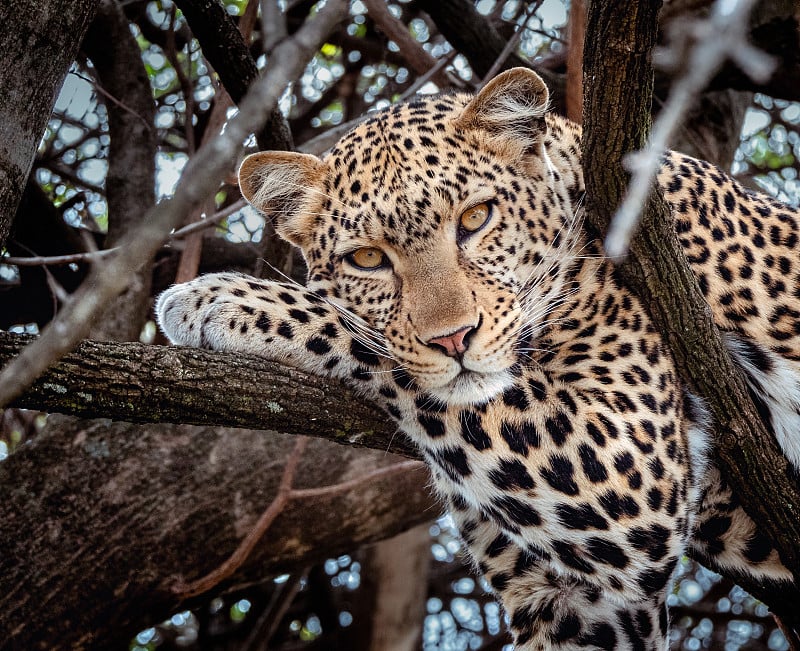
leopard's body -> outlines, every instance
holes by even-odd
[[[583,191],[578,128],[544,112],[548,92],[534,74],[517,69],[498,78],[475,98],[459,95],[427,98],[381,111],[343,138],[324,159],[288,153],[257,154],[245,162],[239,177],[245,197],[274,218],[279,233],[301,247],[309,267],[309,286],[270,282],[233,274],[206,276],[166,291],[157,305],[161,326],[173,342],[260,355],[345,382],[388,411],[429,463],[437,489],[455,518],[475,564],[501,599],[518,649],[664,649],[667,625],[665,599],[677,561],[688,549],[713,568],[755,576],[777,585],[793,581],[772,546],[738,505],[707,456],[703,407],[688,394],[666,345],[641,306],[581,226],[579,201]],[[674,209],[677,231],[715,317],[771,416],[771,425],[790,460],[800,467],[800,263],[797,259],[800,216],[788,207],[745,190],[710,165],[673,153],[667,155],[658,181]]]

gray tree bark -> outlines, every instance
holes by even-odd
[[[0,6],[0,22],[3,26],[3,37],[0,41],[0,68],[4,72],[0,76],[0,126],[0,247],[5,243],[41,138],[69,66],[75,58],[81,41],[95,10],[96,0],[44,0],[34,3],[24,0],[5,0]]]
[[[249,431],[226,428],[161,425],[140,426],[105,420],[88,421],[50,414],[45,430],[32,442],[0,464],[0,538],[3,542],[0,567],[0,649],[123,649],[135,633],[199,602],[184,598],[179,589],[180,581],[192,581],[215,569],[231,554],[275,496],[287,456],[293,448],[293,438],[268,431]],[[317,497],[290,501],[238,571],[214,590],[236,589],[395,534],[434,517],[439,511],[426,488],[430,478],[422,464],[416,470],[391,471],[343,490],[332,489]],[[294,488],[323,487],[362,477],[372,469],[396,465],[399,458],[381,452],[358,450],[313,439],[304,453],[294,480]]]
[[[292,434],[316,436],[360,447],[369,447],[418,459],[418,452],[405,437],[397,434],[396,426],[374,407],[366,405],[342,385],[255,357],[210,352],[196,349],[115,343],[84,342],[76,350],[51,367],[33,386],[9,406],[64,413],[87,418],[108,418],[140,423],[180,423],[270,429]],[[6,364],[33,338],[0,332],[0,367]]]
[[[105,99],[109,122],[109,165],[105,183],[109,217],[106,248],[114,247],[123,236],[137,226],[155,202],[154,178],[157,137],[155,126],[155,105],[148,75],[143,63],[140,49],[119,3],[114,0],[102,0],[82,47],[92,61],[101,86],[113,99]],[[93,339],[137,341],[146,320],[150,303],[151,271],[152,261],[130,276],[127,288],[108,305],[100,318],[96,319],[89,336]]]
[[[717,463],[747,512],[772,539],[784,564],[800,578],[800,523],[796,515],[800,499],[800,488],[774,438],[768,433],[750,399],[742,377],[731,362],[677,238],[667,205],[656,188],[648,201],[628,259],[619,268],[624,281],[638,293],[672,351],[681,375],[695,392],[705,399],[713,418]],[[653,76],[650,55],[657,31],[657,4],[632,0],[623,4],[598,1],[589,4],[583,74],[593,81],[591,93],[585,93],[583,148],[589,222],[596,233],[604,233],[627,187],[628,175],[622,164],[623,155],[643,148],[649,131]],[[767,603],[782,620],[800,635],[800,613],[755,583],[743,581],[742,586]]]

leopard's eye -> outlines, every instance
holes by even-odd
[[[374,270],[389,265],[388,259],[380,249],[373,247],[363,247],[346,255],[345,258],[349,263],[358,268],[366,270]]]
[[[491,205],[487,202],[482,202],[465,210],[461,215],[459,219],[459,229],[466,234],[477,232],[488,222],[491,215]]]

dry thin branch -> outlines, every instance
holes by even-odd
[[[0,257],[0,264],[14,265],[19,266],[52,266],[94,261],[105,257],[118,251],[117,247],[96,251],[65,255],[53,256],[34,256],[28,257],[12,256]]]
[[[315,154],[319,156],[329,149],[345,134],[362,122],[370,117],[369,114],[363,114],[347,122],[335,126],[314,137],[299,145],[296,149],[303,153]]]
[[[186,44],[187,56],[186,65],[188,69],[188,75],[181,65],[176,47],[175,28],[177,9],[173,4],[170,14],[170,20],[168,29],[166,33],[166,47],[162,50],[177,76],[185,104],[184,119],[184,134],[186,141],[188,154],[193,155],[196,149],[195,135],[192,120],[194,109],[194,89],[191,77],[191,57],[192,51],[191,42]]]
[[[756,0],[717,0],[708,19],[694,22],[689,30],[684,23],[683,39],[675,43],[668,55],[674,62],[687,51],[686,38],[692,38],[694,42],[689,51],[685,74],[679,76],[672,88],[668,99],[654,125],[645,148],[627,157],[626,165],[633,174],[625,198],[614,216],[605,241],[605,250],[610,257],[620,259],[627,254],[632,236],[660,165],[661,158],[687,110],[726,59],[731,58],[749,77],[761,82],[766,81],[774,67],[772,58],[750,45],[747,40],[748,24],[747,19]]]
[[[531,4],[523,20],[505,46],[484,77],[480,85],[482,87],[498,73],[509,56],[516,48],[529,22],[544,1],[539,0]]]
[[[184,599],[207,592],[232,575],[238,570],[250,555],[255,547],[290,501],[339,495],[363,485],[398,473],[422,468],[424,464],[419,461],[405,461],[371,471],[350,480],[331,485],[306,489],[293,489],[292,485],[296,471],[308,442],[308,438],[300,435],[291,454],[287,460],[277,492],[273,500],[233,553],[220,565],[211,572],[199,579],[187,584],[179,582],[173,587],[173,591]]]
[[[97,250],[74,254],[54,256],[31,256],[27,257],[15,256],[0,257],[0,264],[23,266],[52,266],[96,261],[118,251],[119,246],[107,249]],[[188,236],[202,231],[214,226],[229,216],[243,209],[247,204],[244,199],[240,199],[229,206],[209,216],[174,231],[169,237],[169,241],[178,241]]]
[[[154,127],[146,121],[144,117],[121,101],[112,94],[107,91],[98,81],[72,70],[71,74],[85,81],[93,86],[97,92],[122,109],[139,119],[150,131]]]
[[[418,74],[425,74],[436,68],[437,62],[410,33],[407,27],[391,13],[385,0],[363,0],[370,16],[383,33],[390,39],[396,43],[405,59]],[[440,87],[449,87],[451,83],[446,72],[439,70],[432,74],[434,82]]]
[[[239,113],[229,122],[226,130],[201,150],[188,163],[172,198],[157,205],[143,221],[143,225],[122,238],[119,253],[95,265],[85,283],[75,292],[59,314],[43,331],[39,339],[28,347],[0,372],[0,406],[7,404],[35,380],[48,366],[74,347],[89,330],[94,316],[127,286],[128,278],[154,253],[185,214],[212,193],[234,161],[247,137],[258,130],[274,109],[287,84],[301,74],[306,63],[347,11],[346,0],[329,0],[323,8],[290,38],[275,48],[267,73],[255,82],[241,104]]]
[[[74,170],[59,162],[54,160],[43,165],[37,162],[36,165],[37,168],[45,168],[58,175],[63,180],[68,180],[74,185],[79,186],[101,195],[105,195],[106,189],[102,186],[82,179]]]
[[[401,102],[406,100],[413,95],[435,75],[441,70],[450,65],[455,58],[460,52],[453,50],[438,60],[436,65],[423,75],[417,77],[413,83],[404,91],[399,100]],[[326,132],[323,136],[326,136],[328,132]]]
[[[262,514],[256,524],[232,554],[220,565],[208,574],[197,580],[187,584],[179,582],[172,588],[174,592],[184,598],[195,596],[209,590],[234,573],[248,557],[257,543],[261,538],[284,508],[291,498],[291,488],[297,468],[308,443],[308,438],[304,436],[299,436],[296,441],[294,447],[287,460],[284,469],[275,497],[268,507]]]
[[[247,206],[247,203],[243,198],[233,203],[229,206],[199,220],[185,226],[173,232],[170,236],[170,240],[180,240],[190,235],[209,228],[217,224],[229,216],[241,210]]]

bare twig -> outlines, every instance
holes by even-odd
[[[688,50],[688,59],[685,72],[673,85],[670,95],[653,127],[646,148],[627,157],[626,166],[633,173],[627,194],[612,220],[605,243],[606,253],[613,258],[623,258],[628,252],[631,238],[659,167],[661,158],[682,118],[692,103],[727,58],[731,59],[754,80],[766,81],[774,66],[773,59],[747,42],[747,19],[756,0],[717,0],[708,19],[694,22],[690,29],[683,25],[684,37],[667,55],[673,63]],[[687,49],[686,38],[693,38],[692,47]]]
[[[29,257],[11,256],[0,257],[0,264],[12,265],[29,267],[40,266],[54,266],[78,263],[83,262],[92,262],[114,253],[118,251],[118,246],[113,248],[101,250],[97,251],[55,256],[33,256]]]
[[[101,195],[105,195],[106,191],[104,187],[80,178],[76,172],[62,163],[52,159],[51,161],[43,165],[37,163],[37,168],[44,168],[57,175],[63,180],[67,180],[76,186],[79,186]]]
[[[268,649],[267,645],[277,631],[285,615],[288,611],[300,589],[303,582],[307,577],[308,568],[303,571],[292,575],[287,582],[283,584],[282,589],[277,591],[265,610],[260,621],[261,626],[256,626],[246,640],[243,649],[252,649],[256,641],[260,642],[259,649]]]
[[[249,0],[239,20],[238,24],[238,28],[244,40],[245,44],[249,44],[257,18],[259,5],[259,0]]]
[[[290,501],[305,499],[336,496],[382,478],[401,472],[422,469],[425,465],[420,461],[404,461],[374,470],[349,480],[331,485],[306,489],[292,489],[292,483],[308,439],[300,436],[286,463],[278,489],[273,500],[233,553],[219,566],[203,577],[188,584],[178,583],[173,587],[173,591],[185,599],[208,591],[236,572],[245,561],[279,515]]]
[[[284,471],[275,496],[273,500],[250,531],[237,548],[225,561],[211,572],[199,579],[188,584],[177,583],[173,588],[173,592],[186,598],[200,594],[209,590],[234,573],[248,557],[258,542],[284,508],[291,498],[291,488],[297,468],[308,443],[308,437],[301,436],[297,438],[295,445],[285,464]]]
[[[365,113],[347,122],[335,126],[312,138],[301,144],[297,147],[298,151],[311,154],[320,155],[332,147],[341,137],[363,121],[369,118],[369,114]]]
[[[437,63],[436,59],[425,50],[421,45],[411,34],[406,26],[391,13],[385,0],[363,0],[371,18],[386,36],[397,44],[403,57],[418,74],[425,74],[435,68]],[[451,86],[451,81],[445,72],[438,70],[433,75],[433,79],[440,88]]]
[[[136,117],[151,130],[153,129],[153,125],[149,124],[141,115],[122,102],[102,87],[99,82],[77,72],[73,71],[69,73],[91,84],[95,89],[99,93],[107,99],[127,112]]]
[[[379,468],[349,480],[335,484],[327,486],[305,489],[297,489],[292,491],[292,499],[304,499],[318,497],[328,497],[337,495],[384,477],[399,473],[410,471],[423,469],[425,466],[422,461],[412,460],[397,463],[392,465]]]
[[[437,61],[436,65],[423,75],[418,76],[415,80],[402,94],[399,101],[404,101],[413,95],[433,77],[440,70],[451,64],[452,62],[459,53],[456,49],[452,51]]]
[[[267,73],[256,81],[240,105],[240,112],[229,122],[225,131],[197,153],[186,166],[173,197],[160,203],[150,211],[139,228],[123,237],[118,253],[95,265],[86,281],[71,297],[58,316],[43,331],[40,337],[7,365],[0,373],[0,405],[7,404],[35,380],[48,366],[74,347],[88,331],[95,315],[127,286],[128,278],[156,251],[185,214],[216,190],[220,181],[234,162],[243,143],[250,134],[256,132],[274,109],[287,84],[301,74],[307,62],[330,32],[347,12],[346,0],[329,0],[322,9],[292,36],[275,48]]]
[[[485,85],[490,80],[499,72],[507,58],[516,48],[524,32],[527,28],[528,23],[542,4],[543,0],[538,0],[532,3],[519,27],[505,45],[500,55],[494,62],[482,80],[481,87]]]
[[[194,90],[191,75],[191,41],[186,44],[187,56],[186,64],[188,72],[184,70],[179,59],[176,46],[175,31],[175,25],[177,13],[177,7],[173,5],[170,12],[169,26],[166,32],[166,45],[164,53],[176,74],[183,94],[185,106],[184,117],[184,135],[186,139],[188,155],[193,155],[196,150],[196,144],[192,117],[194,113]]]
[[[242,198],[229,206],[211,215],[187,225],[177,230],[170,235],[170,240],[179,240],[193,234],[209,228],[217,224],[229,216],[237,212],[247,206],[247,202]]]
[[[119,246],[107,249],[95,250],[80,253],[56,256],[38,256],[34,255],[26,257],[16,256],[10,256],[0,257],[0,264],[23,266],[52,266],[94,261],[119,251]],[[178,229],[169,236],[169,241],[176,241],[214,226],[229,216],[244,208],[247,204],[243,198],[229,206],[205,218]]]

